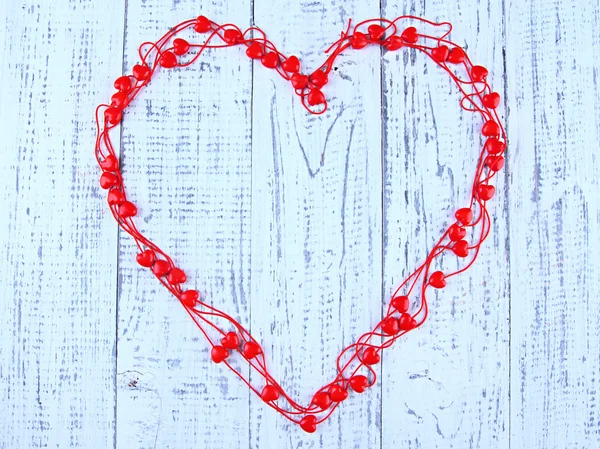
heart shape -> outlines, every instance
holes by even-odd
[[[175,55],[181,56],[185,54],[189,51],[190,47],[190,45],[188,41],[184,39],[180,38],[177,38],[173,40],[173,51]]]
[[[491,93],[484,95],[482,99],[482,104],[486,107],[491,109],[495,109],[500,103],[500,95],[496,92],[491,92]]]
[[[454,224],[449,227],[448,234],[449,238],[453,241],[457,241],[463,239],[466,235],[466,228],[462,227],[457,224]]]
[[[211,356],[212,360],[216,363],[220,363],[227,359],[229,355],[229,351],[225,348],[223,346],[215,345],[211,350]]]
[[[385,28],[378,24],[370,24],[367,29],[369,36],[371,40],[378,40],[382,38],[385,32]]]
[[[353,49],[361,49],[367,46],[369,42],[368,38],[367,38],[366,34],[359,32],[355,32],[351,40],[351,45]]]
[[[453,47],[450,51],[447,57],[447,61],[452,63],[455,64],[459,64],[464,62],[466,57],[466,55],[462,48],[458,47]]]
[[[322,410],[325,410],[329,408],[333,402],[330,396],[329,392],[323,391],[319,391],[321,392],[316,393],[314,397],[313,396],[312,404],[316,405],[318,407]]]
[[[477,232],[477,227],[489,230],[490,220],[485,203],[495,195],[495,188],[489,182],[503,166],[506,137],[495,110],[500,101],[499,95],[491,90],[487,82],[488,72],[485,67],[471,64],[463,49],[447,39],[449,30],[442,37],[431,36],[410,25],[400,32],[397,25],[402,20],[417,20],[435,27],[446,26],[410,16],[402,16],[392,21],[380,18],[361,22],[350,32],[350,21],[346,32],[326,51],[331,53],[325,62],[310,74],[300,72],[300,62],[296,56],[284,57],[264,35],[257,38],[246,38],[248,31],[243,32],[233,25],[219,25],[201,16],[174,27],[147,50],[142,44],[139,50],[142,61],[134,66],[131,74],[116,79],[110,105],[102,105],[104,122],[102,127],[97,111],[98,133],[96,156],[101,170],[100,187],[108,191],[107,201],[119,226],[134,238],[142,251],[135,257],[140,266],[147,268],[177,297],[211,344],[210,358],[216,363],[223,363],[246,382],[263,401],[310,433],[314,432],[319,424],[330,416],[333,409],[348,397],[349,392],[362,393],[374,384],[373,366],[381,361],[381,352],[399,337],[423,324],[426,314],[422,313],[426,305],[426,292],[429,287],[441,289],[446,286],[448,277],[464,270],[449,273],[439,270],[428,273],[437,257],[447,250],[462,258],[468,257],[471,249],[478,248],[489,233]],[[264,67],[273,69],[291,84],[307,110],[314,114],[322,114],[327,108],[326,96],[321,89],[327,84],[334,59],[346,48],[358,50],[369,45],[380,45],[390,52],[407,46],[425,53],[441,68],[449,73],[465,95],[460,104],[464,109],[479,112],[485,121],[480,133],[487,138],[479,160],[469,206],[458,209],[454,216],[455,220],[432,249],[424,263],[399,286],[392,296],[387,313],[375,327],[342,351],[338,359],[338,374],[334,380],[314,393],[309,406],[301,406],[288,397],[268,372],[263,349],[244,327],[228,315],[205,302],[197,290],[181,287],[187,280],[186,273],[152,242],[141,234],[133,224],[132,217],[137,216],[137,207],[126,198],[118,161],[110,143],[109,132],[121,122],[124,110],[151,79],[159,66],[165,69],[187,66],[197,59],[204,49],[245,44],[247,57],[261,61]],[[257,388],[226,361],[239,353],[266,383]],[[210,33],[203,44],[192,44],[176,35],[187,27],[198,33]],[[419,287],[421,307],[411,315],[411,295],[415,286]],[[207,319],[215,317],[226,320],[234,330],[222,330]],[[207,323],[222,334],[218,341],[213,341],[203,329]],[[378,345],[371,341],[376,335],[384,342]],[[279,405],[284,398],[292,412]],[[221,39],[217,45],[210,44],[211,39]],[[342,356],[349,360],[343,365],[339,363]],[[470,86],[474,93],[467,94],[464,89]],[[191,48],[198,49],[198,53],[190,56]],[[462,80],[459,70],[469,78]],[[192,58],[185,61],[179,61],[183,57]],[[324,417],[316,418],[322,412]],[[446,63],[458,65],[450,67]]]
[[[461,258],[467,257],[469,253],[468,242],[464,240],[459,240],[453,245],[452,250],[458,257],[463,257]]]
[[[431,52],[432,57],[435,61],[439,63],[444,62],[448,59],[449,53],[449,48],[445,45],[443,45],[432,49]]]
[[[485,158],[485,163],[493,172],[497,172],[499,171],[503,168],[504,164],[504,159],[502,156],[496,155],[490,155]]]
[[[252,59],[260,59],[263,55],[263,46],[258,42],[253,42],[246,50],[246,55]]]
[[[281,64],[282,69],[289,73],[295,73],[299,71],[300,65],[299,60],[296,56],[292,55],[284,61]]]
[[[314,433],[316,430],[317,418],[313,415],[307,415],[300,420],[300,425],[303,430],[308,433]]]
[[[254,358],[261,354],[262,353],[262,349],[261,348],[256,342],[252,341],[247,341],[244,345],[242,353],[245,358],[249,360]]]
[[[340,385],[335,384],[330,387],[329,392],[330,397],[332,401],[337,402],[341,402],[348,398],[348,391],[340,386]]]
[[[280,396],[280,394],[276,387],[272,385],[266,385],[263,389],[261,393],[261,397],[263,401],[268,402],[274,401],[278,399]]]
[[[147,65],[143,65],[137,64],[133,67],[132,72],[132,74],[135,79],[139,81],[146,81],[151,75],[151,69]]]
[[[223,337],[221,341],[221,345],[227,349],[236,349],[239,347],[240,341],[238,335],[234,332],[230,331]]]
[[[261,62],[265,67],[273,69],[276,68],[279,63],[279,58],[276,52],[268,52],[261,58]]]
[[[414,44],[418,41],[418,36],[417,31],[415,27],[408,27],[402,32],[401,36],[400,36],[403,41],[407,43]]]
[[[384,333],[388,335],[396,335],[400,330],[399,320],[397,318],[393,317],[389,317],[382,321],[381,328]]]
[[[440,289],[445,287],[446,285],[446,281],[444,273],[441,271],[437,271],[433,273],[432,274],[429,280],[429,283],[432,287]]]
[[[355,393],[363,393],[369,386],[369,382],[367,377],[363,375],[356,375],[351,377],[349,381],[349,385]]]

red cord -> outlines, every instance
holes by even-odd
[[[428,315],[426,292],[429,287],[444,288],[447,279],[468,269],[475,261],[482,243],[489,236],[491,222],[486,203],[496,193],[490,182],[503,165],[506,135],[496,110],[500,100],[499,94],[492,91],[486,80],[487,69],[473,65],[464,50],[447,38],[452,28],[449,22],[436,23],[414,16],[401,16],[391,21],[381,18],[365,20],[351,28],[351,19],[339,39],[324,52],[330,54],[323,64],[309,75],[301,74],[299,58],[282,54],[257,26],[243,31],[233,24],[219,25],[201,16],[178,24],[156,42],[145,42],[139,48],[140,63],[135,65],[131,75],[120,76],[115,82],[116,91],[109,104],[101,104],[96,109],[97,137],[95,151],[97,161],[103,171],[100,180],[101,187],[107,190],[110,210],[121,228],[133,237],[140,251],[137,257],[138,264],[151,269],[160,282],[178,299],[212,346],[211,357],[216,363],[223,362],[252,390],[274,409],[309,432],[315,432],[317,424],[326,420],[351,391],[361,393],[376,382],[376,373],[371,366],[379,362],[381,351],[393,344],[395,340],[423,324]],[[450,75],[462,96],[460,106],[467,111],[478,112],[485,121],[482,132],[487,139],[478,159],[469,205],[455,213],[456,220],[443,234],[433,247],[422,265],[403,281],[393,294],[385,316],[372,330],[359,337],[356,342],[343,349],[336,360],[337,376],[317,391],[308,406],[303,406],[291,399],[268,371],[264,354],[259,344],[242,325],[230,316],[202,301],[197,290],[183,290],[181,284],[186,282],[186,275],[165,252],[139,232],[132,218],[137,214],[137,208],[127,199],[119,164],[108,132],[121,122],[123,111],[151,79],[158,68],[185,67],[195,62],[206,48],[228,47],[245,44],[248,57],[260,60],[265,67],[275,69],[280,76],[291,82],[304,107],[312,114],[321,114],[327,110],[327,101],[321,89],[327,82],[336,58],[348,48],[361,49],[368,45],[382,45],[390,52],[405,47],[419,49]],[[452,251],[459,258],[470,258],[463,268],[453,272],[429,272],[434,260],[447,251]],[[227,363],[236,351],[263,379],[260,387],[252,386],[246,376]],[[398,22],[407,20],[445,29],[440,37],[419,33],[414,26],[398,31]],[[205,38],[203,43],[193,45],[175,35],[190,28]],[[218,343],[212,340],[207,331],[211,327],[223,337]],[[224,330],[213,322],[215,318],[228,321],[228,328]],[[410,302],[419,305],[416,311],[409,313]],[[371,343],[372,337],[383,338],[382,344]],[[471,242],[466,241],[467,228],[471,228]],[[456,72],[467,75],[464,80]]]

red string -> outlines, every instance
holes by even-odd
[[[401,16],[391,21],[383,18],[365,20],[351,28],[351,20],[338,39],[324,52],[329,54],[324,63],[308,76],[301,73],[294,56],[287,57],[277,49],[260,28],[251,27],[243,31],[233,24],[219,25],[201,16],[176,25],[156,42],[144,42],[138,49],[140,60],[130,75],[122,76],[115,81],[116,92],[111,99],[111,104],[101,104],[96,109],[97,136],[95,149],[96,159],[102,170],[101,187],[107,190],[110,209],[119,226],[133,238],[140,251],[136,259],[143,266],[151,268],[158,280],[179,300],[212,347],[211,356],[215,362],[223,362],[257,395],[265,394],[264,398],[268,405],[309,432],[329,417],[350,391],[360,392],[376,383],[376,374],[372,366],[379,361],[381,351],[391,346],[396,340],[424,323],[428,315],[426,294],[429,288],[444,288],[447,279],[468,269],[475,261],[482,243],[489,236],[491,220],[485,203],[495,194],[490,182],[503,165],[506,135],[496,110],[500,96],[492,91],[486,80],[487,70],[479,66],[474,66],[464,50],[448,39],[452,26],[447,22],[437,23],[413,16]],[[169,256],[137,229],[132,218],[137,214],[137,208],[127,198],[119,165],[109,134],[122,120],[122,113],[160,68],[186,67],[194,63],[206,49],[227,47],[245,44],[248,56],[261,60],[265,67],[274,68],[281,77],[292,82],[303,106],[312,114],[323,114],[327,109],[327,102],[320,89],[326,84],[336,58],[348,48],[359,49],[367,45],[382,45],[390,52],[404,47],[413,48],[422,52],[450,75],[461,95],[460,106],[465,110],[479,113],[485,122],[482,133],[487,139],[478,159],[469,204],[456,212],[456,220],[442,235],[419,267],[403,281],[393,293],[385,316],[372,330],[363,334],[352,344],[343,349],[336,360],[337,376],[319,389],[308,406],[303,406],[292,399],[269,373],[264,354],[259,344],[245,328],[228,314],[203,302],[197,291],[181,289],[186,277]],[[431,272],[435,259],[449,251],[469,260],[462,268],[453,272]],[[259,386],[252,385],[245,374],[235,369],[228,361],[236,351],[262,379]],[[398,24],[403,20],[446,30],[439,37],[421,33],[411,26],[399,33]],[[205,36],[203,43],[193,44],[175,36],[191,27],[200,36]],[[221,341],[209,335],[210,329],[221,337]],[[279,398],[266,395],[264,386],[271,386],[269,393]],[[225,327],[216,324],[214,320],[225,320]],[[411,314],[408,310],[410,303],[417,307]],[[465,240],[469,229],[471,234],[469,243]],[[383,343],[373,343],[374,338],[382,339]]]

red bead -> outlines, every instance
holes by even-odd
[[[247,56],[253,59],[260,59],[263,55],[263,48],[261,44],[257,42],[253,42],[246,50],[246,52]]]
[[[194,29],[196,32],[203,33],[210,31],[212,27],[211,24],[210,20],[206,17],[202,15],[198,17],[197,17],[196,21],[194,25]]]
[[[108,193],[107,200],[109,205],[114,206],[114,205],[118,205],[122,203],[126,200],[125,196],[122,191],[116,188],[112,188]]]
[[[330,387],[329,391],[329,395],[332,401],[335,402],[341,402],[345,400],[348,396],[348,391],[340,386],[340,385],[335,384]]]
[[[118,208],[118,213],[121,218],[128,218],[137,215],[137,209],[135,205],[129,201],[125,201],[119,205]]]
[[[115,107],[110,107],[105,110],[104,115],[106,120],[110,125],[114,125],[118,124],[121,120],[122,118],[122,114],[121,110]]]
[[[471,209],[469,208],[462,208],[458,210],[457,210],[455,214],[455,218],[465,226],[469,225],[471,222],[473,218],[473,213]]]
[[[170,270],[167,276],[167,281],[171,284],[175,285],[176,284],[181,284],[187,281],[187,277],[184,271],[179,268],[174,267]]]
[[[494,195],[495,194],[495,190],[494,186],[485,184],[482,184],[477,187],[477,192],[478,196],[481,200],[486,201],[490,200]]]
[[[173,42],[173,47],[174,47],[173,51],[175,54],[180,56],[185,54],[189,51],[190,47],[190,44],[184,39],[180,38],[176,38]]]
[[[364,364],[369,365],[373,365],[379,363],[380,359],[380,355],[377,352],[373,347],[368,347],[362,352],[362,356],[360,359]]]
[[[237,349],[239,346],[240,341],[238,336],[235,332],[231,331],[230,331],[222,338],[221,342],[222,346],[228,349]]]
[[[349,384],[353,391],[357,393],[361,393],[365,391],[365,389],[369,387],[368,382],[368,378],[363,375],[355,375],[350,378],[349,383]]]
[[[500,141],[498,138],[494,137],[490,137],[490,138],[486,140],[484,147],[490,154],[497,154],[501,153],[505,150],[506,146],[505,142]]]
[[[295,56],[292,55],[284,61],[281,64],[282,69],[287,72],[291,73],[295,73],[299,71],[300,65],[299,59]]]
[[[414,328],[414,319],[407,313],[402,313],[399,319],[399,322],[400,330],[407,331],[408,331]]]
[[[116,157],[114,155],[110,154],[101,162],[100,163],[100,167],[104,170],[111,172],[116,172],[118,169],[118,161]]]
[[[392,299],[391,302],[392,307],[394,307],[397,311],[401,313],[405,313],[409,309],[410,303],[408,296],[399,296]]]
[[[221,346],[217,345],[211,349],[211,357],[214,363],[219,363],[225,360],[229,355],[229,351],[225,348]]]
[[[309,76],[309,81],[315,86],[320,88],[321,87],[328,83],[328,78],[327,74],[323,71],[322,70],[318,70],[314,72]]]
[[[230,28],[230,29],[225,30],[223,34],[223,39],[227,44],[232,45],[238,44],[241,39],[242,39],[242,35],[240,31],[239,30],[234,28]]]
[[[468,242],[464,240],[459,240],[453,245],[452,250],[458,257],[467,257],[469,253]]]
[[[459,47],[453,47],[450,51],[447,58],[447,61],[454,64],[458,64],[464,62],[466,55],[463,49]]]
[[[310,90],[307,96],[307,101],[309,105],[314,106],[320,104],[325,103],[325,97],[321,90],[315,88]]]
[[[111,106],[119,109],[123,109],[127,106],[128,102],[128,94],[124,92],[116,92],[111,98]]]
[[[187,308],[192,308],[196,306],[199,296],[199,295],[198,291],[194,290],[188,290],[183,292],[182,292],[180,296],[180,299],[184,306],[189,307]]]
[[[270,402],[276,400],[280,397],[280,393],[279,391],[275,386],[271,385],[267,385],[262,389],[261,396],[262,400],[266,402]]]
[[[432,57],[436,62],[441,63],[446,61],[449,55],[449,49],[447,46],[443,45],[432,49],[431,52]]]
[[[408,27],[402,32],[401,37],[404,42],[413,44],[417,42],[418,38],[417,31],[415,27]]]
[[[494,155],[488,155],[485,160],[485,164],[488,166],[491,171],[496,172],[500,171],[503,168],[505,160],[502,156]]]
[[[257,356],[262,353],[262,351],[260,347],[256,342],[252,341],[249,341],[244,344],[242,352],[245,358],[249,360]]]
[[[386,334],[389,335],[393,335],[397,334],[400,330],[398,319],[397,319],[393,317],[389,317],[382,321],[381,326],[382,331]]]
[[[380,25],[376,24],[372,24],[370,25],[369,25],[367,30],[371,39],[373,40],[377,40],[381,39],[385,32],[385,28]]]
[[[488,94],[483,96],[482,101],[483,106],[487,108],[494,109],[500,104],[501,99],[499,93],[496,92],[492,92]]]
[[[435,288],[436,288],[440,289],[445,287],[446,286],[446,282],[444,273],[440,271],[436,271],[431,274],[429,281],[429,284]]]
[[[300,74],[301,73],[295,73],[290,79],[292,84],[294,88],[298,89],[302,89],[306,87],[307,86],[309,81],[308,76]]]
[[[485,67],[476,65],[472,67],[471,72],[472,80],[475,82],[484,82],[486,78],[488,75],[488,71]]]
[[[136,255],[136,260],[138,264],[144,267],[148,268],[152,266],[156,259],[155,254],[152,250],[148,249],[147,249]]]
[[[307,415],[300,420],[300,425],[303,430],[308,433],[314,433],[316,430],[316,426],[317,418],[313,415]]]
[[[355,32],[352,37],[350,41],[353,49],[361,49],[365,47],[368,43],[368,40],[365,34],[361,32]]]
[[[100,185],[102,189],[109,189],[118,185],[119,185],[119,178],[115,175],[113,173],[105,172],[101,174],[100,181]]]
[[[177,59],[176,55],[172,52],[170,51],[166,51],[164,52],[163,52],[160,58],[159,63],[161,67],[169,69],[169,68],[173,68],[177,66]]]
[[[484,123],[484,124],[482,128],[482,134],[485,136],[489,137],[494,136],[498,136],[500,133],[500,126],[493,120],[489,120]]]
[[[151,75],[151,68],[146,65],[141,65],[137,64],[133,67],[132,71],[133,75],[136,80],[143,81],[147,80]]]
[[[157,260],[153,263],[152,268],[152,272],[158,277],[162,277],[168,274],[171,269],[171,266],[169,262],[165,260]]]
[[[452,224],[454,225],[451,225],[448,231],[448,235],[451,241],[456,241],[460,240],[465,237],[466,233],[466,230],[462,227],[457,224]]]
[[[279,63],[279,57],[277,53],[275,52],[267,52],[261,59],[261,63],[266,67],[271,69],[276,68]]]
[[[387,39],[386,40],[384,44],[385,48],[389,51],[394,51],[398,50],[403,47],[404,43],[404,42],[401,37],[396,35],[392,35]]]
[[[323,391],[316,393],[312,401],[313,405],[314,404],[322,410],[325,410],[331,406],[332,402],[331,398],[328,392]]]
[[[119,92],[123,92],[126,93],[130,92],[132,88],[132,84],[131,80],[129,76],[121,76],[115,80],[114,84],[115,90],[116,88]]]

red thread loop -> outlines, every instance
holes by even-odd
[[[490,233],[490,217],[485,204],[495,195],[495,188],[489,183],[504,164],[503,154],[506,147],[506,135],[496,110],[500,102],[499,94],[492,91],[487,81],[489,74],[485,67],[472,64],[464,50],[447,38],[452,28],[449,22],[437,23],[413,16],[402,16],[392,20],[377,18],[366,20],[351,27],[351,19],[338,39],[325,52],[328,56],[322,65],[311,72],[302,71],[301,61],[295,56],[285,57],[258,27],[251,27],[244,31],[232,24],[217,24],[201,16],[177,25],[155,42],[144,42],[138,49],[140,60],[132,69],[132,73],[117,78],[110,104],[101,104],[96,109],[97,137],[95,151],[97,161],[101,169],[100,186],[107,191],[107,201],[115,219],[123,230],[133,237],[139,249],[136,259],[141,266],[150,269],[161,283],[178,299],[212,346],[210,356],[214,362],[225,364],[271,407],[308,432],[314,432],[319,424],[328,418],[349,393],[362,393],[376,383],[375,365],[380,362],[382,351],[408,332],[422,325],[429,314],[426,293],[430,288],[443,289],[451,277],[468,269],[475,261],[482,243]],[[258,60],[265,67],[273,70],[290,83],[306,109],[313,114],[323,114],[327,109],[326,88],[335,60],[346,49],[356,50],[375,45],[383,46],[388,52],[408,47],[422,52],[451,77],[461,94],[460,107],[480,114],[484,123],[481,132],[487,139],[479,157],[468,206],[457,210],[453,222],[432,248],[423,264],[407,277],[394,292],[385,316],[368,332],[362,335],[352,344],[342,350],[336,361],[337,375],[313,395],[311,403],[304,407],[289,397],[268,371],[263,349],[244,327],[230,316],[204,302],[197,290],[183,288],[188,276],[159,247],[139,232],[133,220],[138,211],[135,205],[127,199],[119,164],[109,132],[121,123],[125,110],[160,68],[168,70],[193,64],[206,49],[227,47],[245,45],[247,57]],[[462,259],[469,258],[462,268],[453,272],[433,270],[437,258],[447,251]],[[253,384],[247,379],[248,370],[237,371],[226,360],[236,357],[245,359],[257,376],[253,376]],[[176,36],[189,28],[201,43],[195,43]],[[442,30],[441,36],[425,34],[421,29],[427,26]],[[218,339],[211,338],[207,332],[212,329],[219,335]],[[215,320],[226,324],[223,329],[215,324]],[[381,338],[382,343],[373,343]]]

